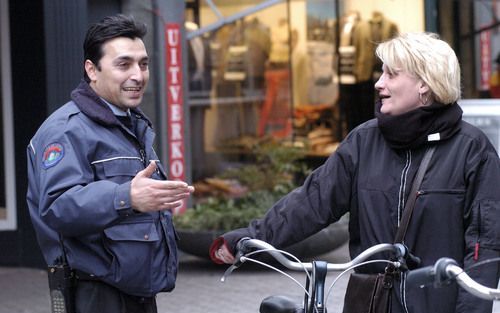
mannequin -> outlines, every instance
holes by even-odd
[[[286,18],[280,18],[277,25],[271,28],[271,49],[269,59],[270,63],[275,67],[284,67],[288,66],[289,56],[289,46],[290,44],[288,23]]]
[[[364,21],[359,17],[359,13],[354,11],[349,13],[346,17],[346,22],[342,29],[340,45],[347,43],[346,38],[349,38],[350,46],[353,55],[352,74],[355,79],[345,81],[345,75],[342,71],[345,62],[341,61],[340,97],[341,107],[341,111],[344,111],[347,127],[347,131],[350,131],[360,124],[374,117],[374,112],[375,94],[373,86],[374,82],[380,77],[380,73],[382,66],[376,57],[374,52],[377,44],[393,37],[398,34],[398,29],[397,25],[388,19],[379,11],[374,11],[369,21]],[[342,49],[346,49],[341,46],[339,50],[342,59]],[[350,29],[350,37],[347,37],[347,33]],[[348,24],[353,22],[353,27]]]
[[[369,24],[361,19],[359,12],[353,11],[348,13],[344,19],[344,23],[341,27],[341,34],[339,51],[340,59],[340,68],[339,89],[340,93],[339,102],[341,118],[346,123],[345,127],[347,132],[351,131],[355,127],[373,116],[374,96],[372,77],[373,59],[372,57],[374,48],[371,40]]]
[[[354,43],[354,38],[355,36],[354,31],[357,25],[361,20],[359,12],[355,11],[350,11],[352,12],[347,13],[343,19],[343,23],[341,27],[339,42],[340,66],[339,71],[341,84],[354,84],[356,81],[355,69],[356,57],[357,52]]]
[[[202,39],[198,36],[193,38],[189,41],[188,51],[189,51],[189,76],[190,90],[192,91],[202,89],[205,67],[205,49],[204,44]],[[194,31],[198,29],[198,25],[192,22],[186,21],[185,26],[187,31],[190,32]]]
[[[289,136],[292,130],[290,100],[290,55],[297,41],[298,35],[296,30],[290,30],[287,18],[280,18],[277,24],[271,28],[271,48],[268,62],[265,73],[265,83],[266,85],[265,98],[260,111],[259,121],[257,127],[257,135],[260,137],[270,133],[273,137],[282,138]]]
[[[371,36],[371,40],[376,44],[387,40],[394,37],[398,34],[399,30],[397,25],[385,17],[382,12],[377,11],[372,12],[372,17],[369,22],[370,26]],[[374,81],[378,80],[381,74],[381,64],[378,58],[376,58],[373,52],[373,77]]]

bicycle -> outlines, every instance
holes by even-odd
[[[477,282],[473,279],[460,267],[456,261],[450,258],[440,258],[433,265],[413,270],[408,273],[407,280],[407,285],[424,287],[432,284],[435,288],[439,288],[449,284],[453,281],[456,281],[459,286],[468,292],[480,298],[488,300],[500,300],[500,289],[491,288],[483,285]],[[483,263],[498,262],[500,258],[487,260]]]
[[[244,238],[240,240],[236,248],[235,262],[226,270],[221,280],[222,282],[226,281],[227,277],[236,269],[246,262],[252,262],[274,270],[286,276],[300,286],[304,292],[304,296],[302,302],[287,296],[277,295],[269,296],[262,301],[260,307],[260,313],[319,313],[326,312],[326,303],[333,287],[340,277],[354,268],[371,263],[380,262],[392,264],[397,269],[401,271],[406,271],[410,268],[414,268],[420,263],[419,259],[411,254],[404,244],[379,244],[365,250],[349,262],[343,263],[330,263],[323,261],[302,262],[288,252],[276,249],[271,245],[261,240]],[[295,271],[304,271],[306,275],[306,282],[304,286],[290,275],[279,269],[267,263],[253,258],[252,256],[264,253],[271,255],[279,263],[290,270]],[[339,275],[331,284],[327,292],[325,286],[327,273],[332,271],[342,271]],[[392,256],[391,260],[383,259],[372,260],[371,257],[382,252],[389,252]]]

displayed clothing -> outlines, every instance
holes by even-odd
[[[396,36],[399,32],[398,27],[395,23],[386,18],[381,12],[376,11],[372,13],[372,17],[369,21],[370,30],[371,34],[371,40],[376,44],[383,42]],[[376,80],[380,77],[382,69],[382,64],[379,59],[375,55],[373,50],[373,79]]]
[[[374,45],[371,39],[371,32],[368,22],[361,19],[359,12],[355,11],[349,13],[344,17],[344,21],[341,25],[339,53],[340,53],[340,64],[349,66],[354,77],[347,81],[343,80],[341,75],[340,83],[343,84],[349,84],[371,80],[371,73],[373,66],[373,59]],[[347,71],[340,69],[340,75],[344,74]]]
[[[376,45],[393,37],[398,33],[397,25],[384,17],[382,13],[375,11],[369,21],[361,20],[358,12],[351,12],[346,18],[346,22],[342,27],[339,51],[340,56],[339,83],[340,97],[339,101],[341,110],[342,119],[346,121],[347,132],[349,132],[362,123],[374,117],[374,108],[375,98],[374,85],[380,74],[382,65],[375,54]],[[348,75],[350,70],[351,76]]]
[[[276,26],[271,28],[271,48],[269,60],[271,63],[284,64],[288,63],[289,59],[290,49],[290,38],[289,34],[290,32],[287,21],[286,19],[281,19]]]
[[[273,136],[282,138],[290,135],[292,130],[290,97],[289,96],[290,92],[289,79],[290,74],[288,69],[271,69],[266,71],[266,90],[265,99],[262,105],[257,131],[257,136],[263,136],[268,133],[272,134]]]
[[[193,38],[188,41],[188,63],[189,85],[189,91],[194,92],[206,89],[208,86],[208,81],[206,81],[206,72],[208,64],[205,63],[207,59],[205,55],[206,54],[205,47],[202,37],[198,36]],[[189,33],[198,29],[197,25],[191,22],[185,22],[186,29]]]
[[[338,96],[338,87],[335,80],[334,65],[334,46],[332,43],[324,41],[308,41],[307,47],[309,60],[309,68],[308,73],[310,78],[308,81],[308,100],[307,104],[334,104]],[[294,88],[299,87],[294,84]]]
[[[346,124],[347,131],[350,132],[359,125],[368,120],[374,117],[374,100],[375,94],[374,83],[370,80],[368,81],[360,82],[353,84],[339,84],[339,107],[341,111],[342,117]]]
[[[343,18],[343,22],[340,27],[339,49],[339,80],[341,84],[354,84],[357,80],[355,69],[358,49],[355,45],[354,38],[355,37],[354,30],[360,21],[360,16],[359,12],[355,11],[349,13]]]
[[[245,23],[244,38],[245,43],[248,48],[246,58],[251,61],[247,69],[247,80],[246,84],[248,88],[255,89],[260,89],[264,88],[265,74],[265,67],[268,60],[271,48],[270,30],[256,17]]]
[[[252,51],[246,41],[245,32],[246,23],[241,22],[227,25],[218,30],[214,35],[214,39],[211,44],[211,51],[213,55],[214,74],[212,82],[212,90],[210,94],[213,105],[205,113],[204,123],[205,149],[211,151],[223,146],[229,141],[233,140],[245,135],[255,135],[258,116],[257,111],[257,104],[252,101],[245,100],[245,90],[251,84],[247,84],[248,80],[253,78],[249,76],[248,68],[252,65],[248,58],[248,53]]]

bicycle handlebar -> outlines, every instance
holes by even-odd
[[[413,269],[420,263],[420,259],[412,255],[404,244],[392,244],[382,243],[371,247],[365,250],[349,262],[337,264],[331,263],[326,264],[326,271],[344,271],[354,267],[366,261],[375,254],[383,252],[392,252],[396,260],[392,262],[396,267],[400,267],[404,271],[410,269],[408,273],[406,282],[408,286],[418,286],[422,287],[426,285],[432,284],[436,287],[441,287],[448,284],[454,280],[463,288],[468,292],[480,298],[488,300],[500,300],[500,289],[490,288],[483,285],[477,282],[468,275],[458,264],[455,260],[448,258],[441,258],[433,265],[417,269]],[[243,238],[238,243],[236,247],[237,251],[234,264],[229,267],[224,274],[221,280],[224,281],[229,274],[247,260],[246,254],[256,249],[267,252],[277,261],[288,269],[296,271],[301,271],[305,270],[310,271],[315,267],[314,262],[304,263],[293,261],[285,256],[282,251],[278,250],[271,245],[261,240],[247,238]]]
[[[402,266],[406,269],[407,264],[411,269],[420,263],[420,259],[417,257],[411,254],[406,246],[402,244],[392,244],[384,243],[370,247],[364,251],[355,258],[349,262],[337,264],[329,263],[327,265],[327,271],[340,271],[348,269],[365,261],[375,254],[383,252],[391,252],[395,255],[396,261],[393,263],[398,267]],[[239,267],[245,260],[245,254],[255,249],[259,249],[267,251],[274,259],[287,268],[296,271],[311,270],[314,266],[312,262],[304,263],[293,261],[286,257],[278,250],[271,245],[263,241],[257,239],[243,238],[238,243],[236,249],[237,251],[234,264],[228,268],[222,279],[224,281],[227,276],[235,269]]]
[[[433,284],[434,287],[438,288],[444,286],[454,279],[463,288],[470,293],[478,297],[489,300],[500,300],[500,289],[490,288],[478,283],[459,267],[457,262],[449,258],[441,258],[433,265],[410,271],[407,277],[407,284],[410,286],[418,286],[422,287],[426,285]]]

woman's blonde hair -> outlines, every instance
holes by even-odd
[[[460,66],[455,53],[451,47],[444,41],[440,39],[436,33],[406,33],[378,45],[376,49],[376,55],[385,65],[389,71],[402,70],[423,80],[429,87],[435,100],[444,104],[450,104],[459,100],[461,95]]]

